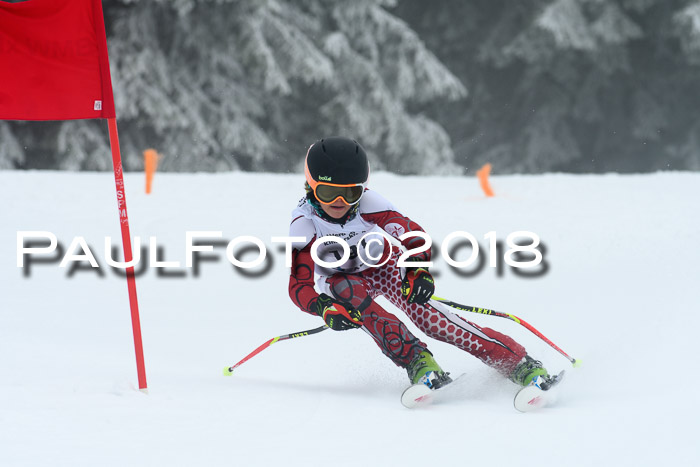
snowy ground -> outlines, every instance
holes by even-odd
[[[540,278],[524,279],[506,268],[501,276],[487,266],[473,278],[459,277],[442,262],[436,262],[438,294],[456,301],[509,312],[527,320],[584,365],[568,372],[557,406],[535,413],[519,414],[511,406],[516,387],[467,354],[445,344],[429,342],[440,364],[454,374],[468,373],[468,380],[450,400],[415,412],[402,407],[398,398],[407,381],[405,373],[389,362],[363,332],[324,333],[274,345],[225,379],[220,372],[272,336],[316,327],[323,323],[295,309],[289,300],[283,256],[269,238],[286,235],[290,211],[302,193],[302,176],[262,174],[156,175],[153,195],[144,195],[142,174],[127,174],[127,198],[133,236],[156,236],[167,261],[185,261],[185,231],[222,231],[226,241],[240,235],[256,235],[268,245],[273,262],[271,272],[256,278],[245,278],[226,261],[223,248],[216,249],[220,261],[202,263],[199,276],[181,266],[182,277],[162,278],[151,268],[137,280],[150,395],[138,393],[126,285],[105,266],[104,236],[120,239],[112,174],[0,172],[1,223],[0,255],[0,466],[300,465],[525,465],[537,460],[558,465],[700,465],[697,344],[700,327],[699,174],[669,173],[634,176],[510,176],[491,179],[497,198],[484,199],[474,178],[403,178],[388,174],[374,174],[370,184],[424,226],[438,243],[455,229],[472,232],[486,248],[485,233],[494,230],[501,241],[512,231],[529,229],[542,237],[550,270]],[[16,265],[17,230],[52,231],[65,248],[75,236],[84,236],[102,267],[99,271],[79,270],[71,277],[55,263],[33,265],[27,277]],[[553,372],[570,366],[566,360],[513,321],[470,314],[467,318],[513,335]]]

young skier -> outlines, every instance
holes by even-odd
[[[419,225],[398,211],[390,202],[374,191],[368,189],[369,166],[366,152],[356,141],[342,137],[330,137],[318,141],[309,148],[305,160],[306,194],[292,213],[290,236],[302,237],[306,240],[293,244],[293,258],[289,287],[290,298],[301,310],[321,317],[330,328],[337,331],[360,328],[372,337],[383,353],[397,365],[406,369],[412,384],[421,383],[435,389],[451,381],[449,374],[443,371],[424,342],[413,335],[401,321],[373,300],[380,295],[402,310],[418,328],[430,337],[449,343],[475,356],[516,383],[525,386],[536,376],[549,377],[541,363],[527,355],[525,348],[508,336],[488,328],[482,328],[428,301],[435,290],[433,278],[426,267],[398,267],[398,261],[403,249],[414,250],[425,244],[421,237],[412,237],[401,242],[404,249],[392,244],[383,236],[390,235],[397,239],[406,232],[423,230]],[[350,247],[346,260],[339,266],[330,268],[315,262],[312,256],[312,246],[317,239],[328,236],[344,240]],[[326,263],[341,263],[344,251],[339,243],[327,239],[316,247],[317,258]],[[408,261],[430,261],[430,250],[409,256]],[[315,272],[320,278],[315,282]]]

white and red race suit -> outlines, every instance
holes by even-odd
[[[405,368],[418,353],[427,349],[426,344],[412,334],[400,320],[372,300],[381,295],[406,313],[413,323],[430,337],[455,345],[480,359],[508,377],[526,353],[525,349],[509,336],[487,328],[482,328],[441,307],[434,306],[429,302],[424,305],[410,304],[401,294],[403,271],[398,265],[398,260],[404,249],[417,251],[410,259],[430,261],[430,249],[420,252],[426,241],[418,236],[398,241],[399,237],[407,232],[424,231],[418,224],[402,214],[387,200],[375,191],[366,190],[355,211],[341,222],[322,215],[320,207],[307,197],[302,199],[292,214],[290,236],[306,238],[301,242],[293,243],[292,264],[289,286],[289,293],[292,300],[301,310],[314,315],[313,305],[320,293],[324,293],[361,311],[364,330],[372,337],[384,353],[397,365]],[[340,238],[350,246],[350,254],[347,260],[337,267],[329,268],[316,264],[311,255],[311,248],[316,240],[328,236]],[[343,249],[337,242],[327,241],[317,246],[317,257],[326,263],[337,262],[343,257]],[[397,240],[390,243],[382,234],[387,234]]]

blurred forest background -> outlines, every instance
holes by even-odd
[[[493,163],[495,173],[586,172],[643,172],[661,170],[700,170],[700,0],[398,0],[103,0],[125,170],[140,170],[143,166],[142,150],[153,147],[164,155],[159,169],[170,171],[210,171],[233,170],[285,172],[298,171],[307,147],[319,137],[338,134],[354,137],[368,149],[374,168],[405,174],[472,173],[484,163]],[[106,124],[102,121],[0,122],[0,169],[111,170]]]

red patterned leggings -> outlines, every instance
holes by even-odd
[[[503,374],[507,377],[525,355],[527,351],[511,337],[488,328],[481,328],[452,312],[444,305],[438,302],[432,301],[424,305],[409,304],[400,292],[402,278],[400,269],[397,265],[398,254],[394,253],[385,266],[366,270],[356,274],[335,274],[325,279],[326,293],[330,292],[335,298],[349,303],[362,312],[363,328],[375,341],[384,353],[397,365],[405,368],[416,355],[427,348],[427,345],[414,336],[400,320],[377,304],[373,299],[380,295],[385,297],[394,305],[403,310],[415,325],[428,336],[453,345],[473,355]]]

